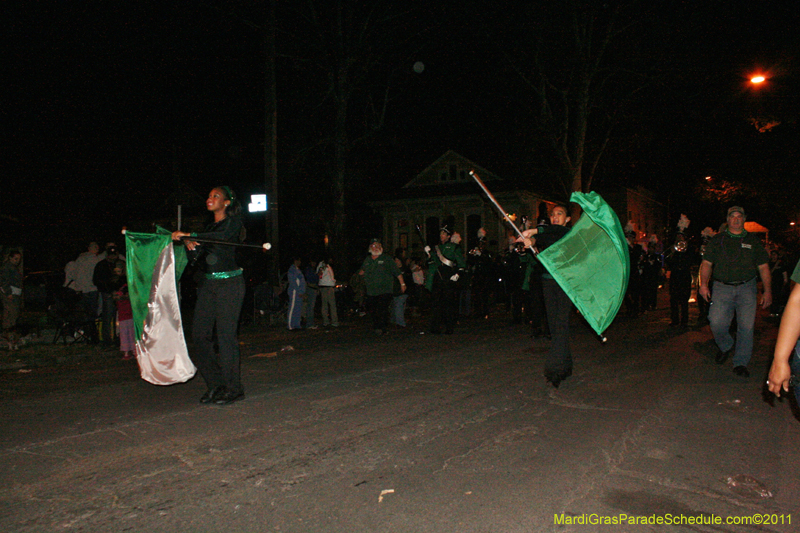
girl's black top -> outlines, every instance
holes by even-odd
[[[236,246],[205,243],[198,243],[195,253],[202,254],[198,257],[204,262],[204,269],[207,274],[239,270],[235,256]],[[211,224],[203,232],[192,235],[199,238],[225,241],[233,243],[238,243],[243,224],[241,216],[229,216],[222,220]]]

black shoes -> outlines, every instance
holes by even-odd
[[[225,386],[218,386],[213,388],[206,391],[200,399],[200,404],[208,404],[214,402],[216,398],[226,391]]]
[[[240,391],[236,392],[228,390],[225,386],[218,386],[208,390],[200,399],[200,403],[205,404],[213,403],[219,405],[226,405],[244,398],[244,392]]]
[[[746,378],[750,376],[749,370],[748,370],[746,366],[740,365],[733,368],[733,373],[737,375],[738,376]]]
[[[727,351],[723,352],[721,351],[716,355],[715,360],[716,364],[721,364],[725,362],[731,354],[733,352],[734,348],[732,348]]]
[[[572,369],[557,372],[549,371],[545,371],[545,377],[548,382],[552,384],[554,388],[558,388],[561,382],[566,379],[572,375]]]
[[[224,388],[224,392],[215,397],[214,402],[217,405],[226,405],[245,398],[244,392],[240,391],[236,392],[225,389]]]

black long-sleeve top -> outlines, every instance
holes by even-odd
[[[538,233],[535,237],[536,241],[536,246],[541,252],[559,240],[569,232],[570,228],[565,226],[555,225],[549,225],[547,226],[540,226],[538,229]]]
[[[558,225],[549,225],[545,226],[540,226],[536,238],[536,245],[540,252],[546,249],[566,235],[570,231],[569,227]],[[542,271],[542,277],[548,279],[553,279],[549,272],[545,268]]]
[[[201,253],[206,274],[235,271],[239,269],[235,257],[235,246],[204,243],[199,243],[194,253]],[[206,239],[220,240],[234,243],[239,242],[239,238],[243,225],[241,216],[229,216],[224,219],[209,225],[203,232],[192,235],[199,238]]]

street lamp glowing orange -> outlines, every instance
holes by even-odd
[[[751,83],[755,84],[759,84],[764,82],[766,78],[765,77],[761,75],[756,75],[758,76],[755,76],[750,79]]]

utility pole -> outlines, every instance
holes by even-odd
[[[277,101],[276,78],[276,11],[275,6],[276,0],[268,0],[266,14],[266,25],[264,33],[265,63],[265,128],[264,151],[265,191],[268,195],[268,215],[265,219],[267,235],[272,246],[272,270],[270,274],[275,278],[270,280],[276,284],[280,278],[279,268],[280,256],[278,196],[277,155]]]

